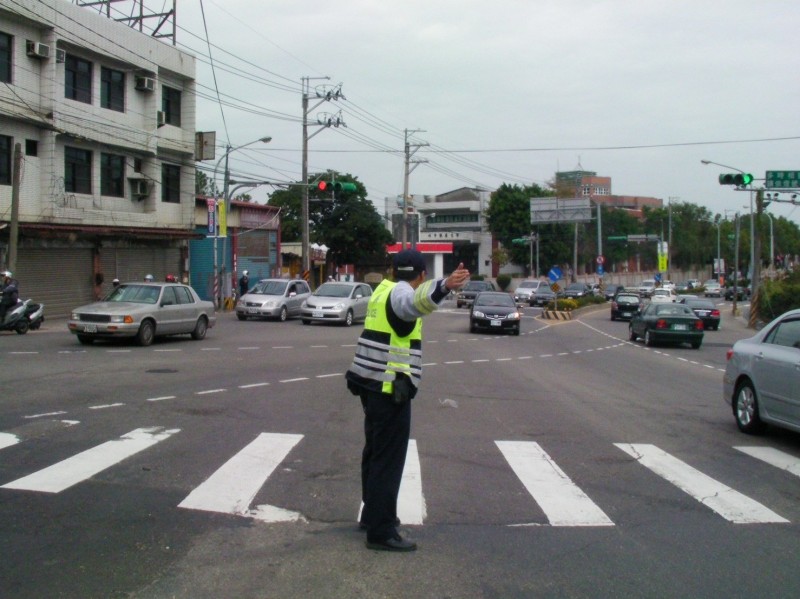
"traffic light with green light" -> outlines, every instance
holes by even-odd
[[[322,180],[317,183],[317,189],[320,191],[328,191],[330,190],[336,193],[343,191],[348,192],[354,192],[358,189],[355,184],[350,182],[340,182],[338,181],[330,182]]]
[[[746,173],[727,173],[719,175],[719,185],[726,185],[745,186],[750,184],[754,178],[752,174]]]

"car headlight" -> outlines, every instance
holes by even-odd
[[[342,302],[335,304],[333,307],[334,310],[340,310],[344,309],[346,305],[344,302]]]
[[[485,318],[485,314],[481,311],[477,310],[475,310],[474,309],[473,314],[474,317]]]
[[[80,314],[75,312],[73,312],[70,317],[72,321],[73,320],[80,320]]]
[[[110,318],[110,322],[113,323],[122,323],[126,322],[126,317],[122,315],[112,315]]]
[[[262,307],[267,308],[272,308],[277,307],[278,303],[276,300],[266,300],[262,305]]]
[[[512,312],[512,313],[507,314],[506,319],[516,320],[515,319],[519,320],[520,316],[519,312]]]
[[[301,309],[305,309],[309,307],[307,301],[303,301],[301,305]]]

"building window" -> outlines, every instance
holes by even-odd
[[[125,74],[119,71],[103,67],[101,69],[101,107],[121,112],[124,112],[125,88]]]
[[[26,156],[31,156],[35,157],[38,156],[38,141],[36,140],[26,139],[25,144],[25,152]]]
[[[0,82],[11,83],[12,47],[12,36],[4,33],[0,33]]]
[[[0,135],[0,185],[10,185],[11,183],[12,146],[12,138],[8,136]]]
[[[92,158],[92,151],[69,147],[65,147],[65,165],[64,186],[66,192],[92,194],[91,176]]]
[[[83,59],[71,55],[67,55],[65,61],[65,97],[69,99],[91,104],[92,88],[92,63]]]
[[[101,186],[101,195],[119,197],[124,197],[125,156],[102,153],[101,156],[100,174]]]
[[[180,203],[180,167],[175,165],[162,164],[162,201],[172,203]]]
[[[166,86],[162,86],[162,110],[165,116],[165,123],[169,125],[181,127],[181,91],[176,89],[170,88]]]

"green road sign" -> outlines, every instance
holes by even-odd
[[[765,184],[766,188],[775,189],[783,189],[800,188],[800,171],[766,171]]]
[[[627,235],[623,235],[619,236],[608,236],[607,239],[609,241],[627,241]]]

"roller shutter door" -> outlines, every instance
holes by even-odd
[[[190,284],[202,299],[206,300],[213,301],[213,263],[214,259],[213,250],[213,239],[209,238],[198,240],[191,240],[189,244],[190,280]],[[197,232],[206,232],[202,229],[197,229]]]
[[[123,282],[130,281],[143,281],[145,274],[152,274],[156,281],[164,281],[167,274],[179,275],[181,271],[180,264],[180,248],[101,248],[100,267],[105,279],[103,290],[109,290],[111,286],[111,281],[116,278]]]
[[[45,304],[45,318],[67,318],[73,308],[93,301],[92,249],[56,248],[28,248],[20,250],[17,260],[17,271],[14,276],[20,282],[20,297],[24,299],[31,298],[36,302]]]

